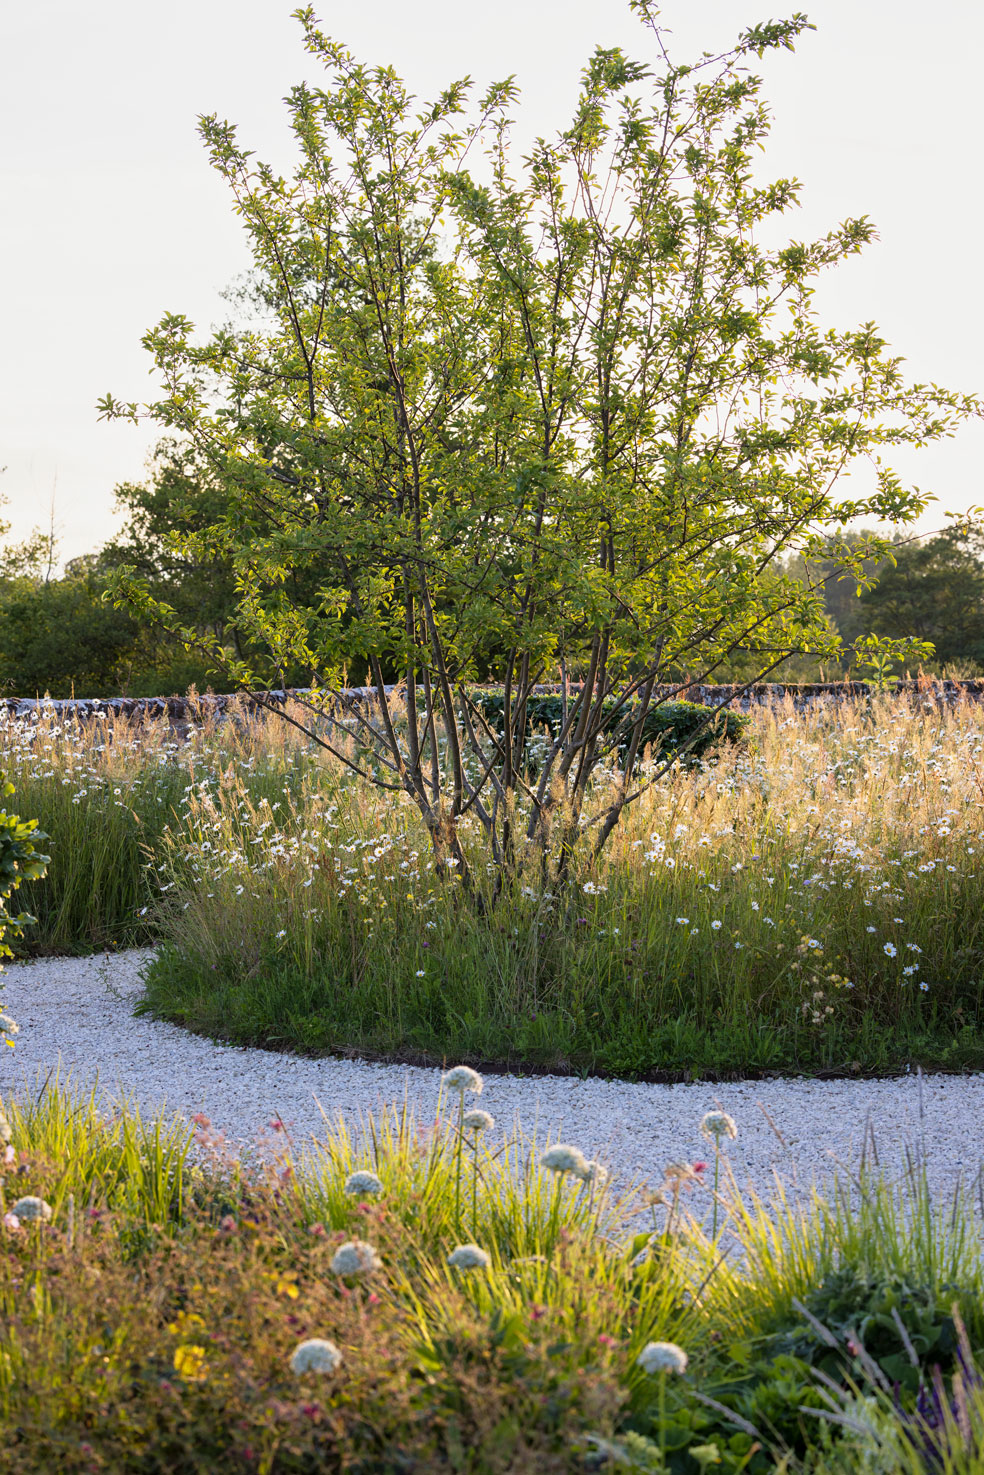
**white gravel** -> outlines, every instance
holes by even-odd
[[[775,1080],[721,1084],[635,1084],[594,1079],[487,1075],[481,1103],[505,1126],[518,1114],[525,1128],[576,1143],[593,1156],[603,1156],[621,1181],[660,1180],[666,1162],[710,1156],[698,1129],[702,1113],[718,1104],[735,1117],[740,1133],[728,1149],[740,1181],[768,1188],[774,1166],[788,1179],[795,1169],[800,1184],[826,1176],[836,1164],[855,1165],[870,1122],[882,1165],[892,1170],[903,1164],[905,1146],[924,1149],[934,1189],[945,1193],[958,1178],[973,1183],[982,1167],[980,1122],[984,1121],[984,1076],[912,1076],[874,1081]],[[324,1113],[355,1118],[359,1111],[407,1097],[426,1121],[433,1113],[440,1075],[436,1070],[335,1059],[311,1060],[262,1050],[216,1044],[167,1023],[132,1016],[147,950],[80,959],[58,958],[9,965],[4,974],[3,1006],[21,1026],[16,1048],[0,1057],[0,1095],[32,1091],[54,1067],[80,1087],[96,1083],[108,1097],[128,1096],[146,1113],[165,1108],[187,1115],[203,1111],[238,1150],[270,1135],[270,1119],[280,1117],[297,1143],[318,1135]],[[767,1120],[766,1111],[789,1146],[784,1149]]]

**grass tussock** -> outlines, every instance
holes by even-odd
[[[599,1170],[550,1172],[550,1151],[515,1128],[470,1128],[462,1096],[446,1090],[426,1125],[397,1108],[364,1119],[355,1134],[334,1123],[305,1151],[284,1140],[274,1158],[232,1161],[208,1126],[142,1120],[125,1106],[108,1118],[56,1082],[25,1109],[6,1102],[0,1252],[0,1443],[11,1475],[125,1470],[137,1475],[353,1471],[490,1472],[595,1470],[773,1472],[875,1470],[972,1475],[984,1462],[984,1393],[977,1364],[984,1347],[984,1276],[977,1222],[962,1198],[934,1207],[917,1159],[896,1182],[867,1172],[806,1195],[782,1184],[760,1197],[735,1181],[722,1139],[694,1137],[714,1164],[669,1164],[662,1184],[616,1198]],[[486,1261],[471,1269],[452,1264],[458,1245],[475,1245]],[[343,1256],[358,1241],[368,1269],[353,1272]]]
[[[557,895],[544,885],[534,855],[493,907],[478,827],[464,830],[476,889],[437,881],[415,808],[348,775],[282,722],[241,719],[218,728],[201,727],[182,745],[164,729],[9,728],[7,763],[20,804],[52,834],[50,876],[30,889],[39,945],[49,949],[155,939],[163,945],[147,979],[149,1008],[192,1029],[242,1042],[316,1053],[338,1051],[438,1062],[449,1056],[507,1066],[659,1077],[799,1070],[846,1073],[982,1067],[984,955],[984,708],[968,702],[941,711],[929,700],[888,697],[795,713],[790,706],[756,711],[747,745],[717,749],[703,763],[669,773],[634,806],[601,859]],[[597,806],[616,774],[598,779]]]

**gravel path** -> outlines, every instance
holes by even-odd
[[[525,1127],[573,1142],[608,1162],[620,1180],[660,1179],[666,1162],[709,1155],[698,1129],[703,1112],[719,1104],[737,1120],[740,1136],[728,1146],[739,1180],[767,1188],[774,1165],[787,1176],[795,1163],[800,1183],[828,1174],[835,1162],[855,1163],[870,1119],[883,1165],[900,1165],[905,1144],[924,1145],[934,1188],[944,1193],[958,1177],[973,1181],[981,1170],[980,1134],[972,1125],[984,1119],[984,1075],[828,1082],[794,1079],[734,1083],[659,1085],[549,1077],[487,1076],[481,1103],[505,1126],[518,1113]],[[270,1118],[281,1117],[297,1143],[317,1135],[322,1120],[317,1102],[330,1117],[408,1098],[426,1120],[433,1112],[440,1075],[436,1070],[332,1059],[311,1060],[255,1049],[218,1045],[163,1022],[133,1017],[146,950],[82,959],[55,958],[8,966],[2,1004],[21,1026],[15,1051],[4,1050],[0,1063],[0,1095],[30,1090],[56,1066],[79,1086],[96,1082],[109,1097],[127,1094],[147,1113],[165,1107],[189,1115],[203,1111],[239,1150],[269,1135]],[[784,1149],[763,1113],[767,1112],[789,1145]]]

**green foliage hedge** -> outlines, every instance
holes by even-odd
[[[647,747],[657,748],[662,757],[684,751],[687,760],[699,760],[718,742],[741,742],[750,721],[747,715],[725,709],[717,710],[706,705],[682,701],[662,703],[651,708],[644,721],[640,757]],[[528,747],[530,739],[537,730],[545,729],[555,739],[563,723],[563,701],[561,695],[540,695],[532,698],[527,705],[524,744]],[[504,694],[480,689],[471,693],[472,698],[494,730],[500,735],[505,729]],[[605,703],[606,720],[605,731],[610,735],[626,717],[626,707],[612,700]],[[619,756],[624,758],[630,738],[625,734],[618,744]],[[569,700],[572,704],[577,698],[573,694]]]

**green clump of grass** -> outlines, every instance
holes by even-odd
[[[722,1149],[714,1173],[675,1163],[654,1192],[613,1194],[572,1148],[560,1153],[575,1171],[550,1173],[545,1145],[494,1125],[469,1129],[464,1094],[446,1091],[429,1123],[398,1107],[363,1116],[355,1128],[331,1121],[309,1146],[282,1143],[276,1157],[233,1162],[208,1127],[142,1118],[124,1104],[107,1116],[57,1081],[32,1102],[0,1104],[6,1158],[0,1224],[0,1443],[11,1475],[95,1471],[162,1472],[470,1471],[474,1474],[621,1468],[689,1475],[709,1468],[760,1475],[875,1469],[972,1474],[984,1455],[984,1399],[975,1369],[984,1344],[980,1227],[960,1190],[950,1204],[934,1202],[918,1158],[893,1180],[866,1169],[805,1193],[780,1183],[764,1198],[739,1185]],[[297,1370],[299,1346],[330,1342],[331,1371]],[[932,1390],[961,1411],[934,1423],[918,1411]],[[363,1274],[335,1263],[341,1245],[366,1245]],[[474,1244],[486,1260],[469,1270],[452,1263],[458,1245]],[[667,1344],[678,1371],[649,1371],[654,1344]],[[714,1234],[707,1233],[711,1194],[716,1203]],[[23,1201],[47,1206],[32,1218]]]

